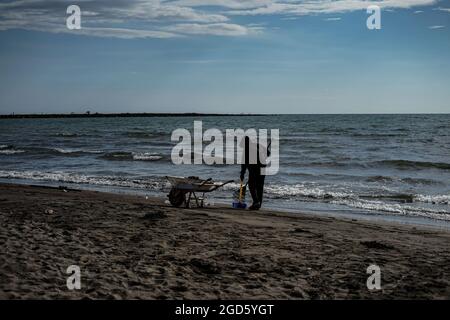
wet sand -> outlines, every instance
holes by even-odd
[[[198,209],[179,209],[168,206],[163,199],[146,199],[142,197],[86,191],[62,190],[40,187],[0,184],[0,299],[7,299],[195,299],[437,299],[450,298],[450,232],[411,226],[269,211],[250,212],[221,207]],[[381,290],[369,291],[366,286],[367,266],[375,264],[381,268]],[[68,265],[78,265],[81,270],[81,290],[69,291],[66,285]]]

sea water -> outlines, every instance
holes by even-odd
[[[450,220],[450,115],[278,115],[246,116],[237,116],[77,118],[47,119],[0,119],[0,179],[4,182],[16,182],[57,185],[147,195],[166,196],[170,186],[164,176],[197,176],[222,181],[233,179],[237,182],[209,195],[210,202],[231,204],[234,191],[239,187],[239,165],[174,165],[171,160],[171,150],[178,142],[170,140],[172,131],[180,127],[192,131],[194,120],[203,120],[203,129],[214,128],[221,130],[237,128],[279,129],[280,163],[279,174],[266,177],[264,206],[272,208],[311,212],[399,219],[405,221],[419,219],[445,223]]]

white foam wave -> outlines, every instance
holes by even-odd
[[[427,207],[426,208],[415,205],[409,205],[402,203],[396,203],[377,200],[369,200],[361,198],[356,194],[349,190],[328,190],[325,187],[316,185],[312,184],[278,185],[270,185],[266,186],[265,191],[268,197],[276,197],[290,199],[297,197],[301,197],[311,199],[311,201],[323,201],[328,203],[377,212],[383,212],[396,215],[405,215],[418,216],[442,220],[446,220],[450,221],[450,211],[446,210]],[[427,195],[417,195],[413,198],[415,203],[425,202],[435,204],[448,204],[450,196],[446,195],[431,196]],[[230,184],[228,188],[239,189],[239,184]],[[338,189],[336,186],[329,186],[329,188]]]
[[[145,153],[133,153],[132,158],[133,156],[133,160],[140,161],[154,161],[161,160],[163,157],[161,155],[154,153],[149,153],[143,152]]]
[[[403,204],[373,200],[361,199],[357,195],[350,192],[346,192],[336,191],[332,192],[316,186],[305,184],[297,184],[295,185],[267,185],[266,190],[268,197],[278,196],[288,199],[297,196],[313,199],[313,201],[324,201],[332,204],[371,211],[378,213],[386,213],[405,216],[415,216],[450,221],[450,211],[439,208],[423,207],[416,205]],[[123,187],[139,189],[161,190],[168,185],[165,180],[156,177],[151,179],[138,178],[132,179],[128,177],[114,176],[91,176],[73,173],[61,172],[17,171],[10,171],[0,170],[0,178],[15,179],[24,179],[28,180],[93,185]],[[433,196],[421,195],[415,196],[415,201],[448,204],[450,196],[446,195]],[[224,190],[235,190],[240,187],[238,183],[232,183],[225,186]]]
[[[450,195],[423,195],[419,194],[414,196],[414,200],[417,201],[426,203],[439,204],[445,204],[449,205],[450,203]]]
[[[362,199],[356,200],[346,200],[340,199],[329,202],[334,204],[343,205],[355,208],[381,212],[386,212],[391,214],[409,216],[417,216],[435,219],[439,220],[443,220],[450,221],[450,212],[444,210],[418,207],[406,205],[391,203],[387,203],[379,201],[363,200]]]
[[[296,184],[294,185],[270,185],[265,188],[266,191],[270,193],[275,195],[284,197],[295,196],[300,196],[310,198],[318,199],[341,198],[353,198],[357,196],[350,192],[336,191],[332,191],[323,189],[323,188],[312,185],[302,184]]]
[[[164,185],[161,181],[145,179],[132,179],[116,176],[90,176],[64,172],[51,172],[29,171],[8,171],[0,170],[0,178],[13,179],[21,179],[37,181],[58,182],[64,183],[83,184],[107,186],[125,187],[147,189],[159,189]]]
[[[0,149],[0,154],[6,155],[10,155],[23,153],[26,151],[22,150],[16,149],[18,150],[10,149]]]
[[[94,150],[80,149],[62,148],[53,148],[53,150],[57,151],[57,152],[65,154],[80,153],[90,153],[97,154],[102,153],[102,151]]]

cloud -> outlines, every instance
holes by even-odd
[[[435,4],[438,0],[379,0],[375,1],[357,0],[319,0],[315,1],[293,0],[288,0],[284,1],[273,1],[268,5],[266,5],[256,8],[240,10],[232,10],[228,12],[229,14],[240,15],[261,15],[276,14],[283,15],[287,14],[294,15],[326,14],[339,13],[361,10],[365,10],[370,5],[377,5],[381,8],[394,8],[405,9],[417,6],[422,6]]]
[[[272,4],[275,1],[271,0],[175,0],[170,2],[175,5],[192,7],[209,6],[213,6],[226,8],[231,9],[251,9],[260,7]]]
[[[372,1],[362,0],[269,0],[75,0],[11,0],[7,2],[0,2],[0,30],[20,29],[33,30],[56,33],[69,33],[89,36],[108,37],[114,37],[127,39],[136,38],[167,38],[191,35],[242,36],[257,34],[265,28],[236,22],[237,16],[272,15],[282,15],[284,19],[293,19],[301,15],[335,14],[359,10],[365,10],[369,4],[376,4],[385,9],[394,9],[410,8],[435,4],[438,0],[376,0]],[[65,28],[66,18],[66,7],[75,3],[80,6],[82,13],[82,29],[76,31]],[[341,18],[330,18],[324,20],[331,21],[337,21]],[[440,8],[443,12],[449,9]]]
[[[450,14],[450,8],[444,8],[440,7],[436,9],[440,11],[449,12]]]
[[[58,33],[66,33],[104,37],[114,37],[127,39],[136,38],[167,38],[180,36],[172,32],[168,32],[166,25],[176,25],[180,23],[202,23],[206,30],[210,24],[210,30],[214,30],[217,34],[222,33],[217,29],[223,26],[223,35],[233,35],[227,22],[229,18],[219,13],[208,13],[188,7],[183,7],[164,3],[157,0],[112,0],[108,1],[102,0],[76,0],[81,9],[82,30],[68,30],[65,26],[67,17],[66,12],[66,7],[75,2],[73,0],[19,0],[0,4],[0,30],[21,29]]]
[[[204,35],[227,36],[242,36],[257,32],[259,28],[251,27],[247,27],[235,24],[219,23],[214,24],[175,24],[177,25],[167,27],[166,30],[171,32],[184,34],[199,35]]]
[[[83,28],[79,30],[74,30],[73,34],[86,35],[100,37],[111,37],[125,39],[148,38],[168,38],[177,37],[178,35],[168,32],[159,30],[155,31],[149,30],[129,29],[119,28],[91,28]]]

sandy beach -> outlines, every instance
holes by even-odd
[[[147,199],[143,197],[74,190],[65,191],[51,188],[2,184],[0,188],[0,299],[7,299],[235,299],[435,299],[450,298],[450,233],[423,227],[402,225],[269,211],[249,212],[220,207],[212,207],[201,209],[179,209],[168,206],[163,199]],[[66,270],[69,265],[78,265],[81,270],[81,290],[69,291],[66,286]],[[367,266],[375,264],[381,268],[381,290],[369,291],[366,286]]]

